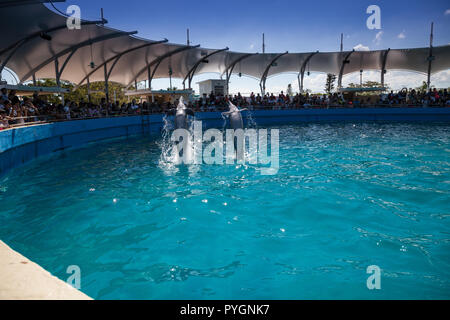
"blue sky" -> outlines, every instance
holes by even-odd
[[[261,0],[257,1],[234,0],[220,1],[177,0],[163,1],[129,0],[125,1],[99,0],[94,1],[80,0],[71,0],[55,5],[64,12],[69,4],[76,4],[80,6],[83,19],[97,19],[100,14],[100,8],[104,8],[105,17],[109,20],[109,26],[125,30],[139,30],[139,36],[152,39],[168,38],[172,42],[184,43],[186,39],[186,28],[190,28],[191,40],[205,47],[217,48],[226,46],[235,51],[261,51],[261,34],[265,32],[267,45],[266,52],[297,51],[332,51],[339,50],[339,36],[342,31],[346,36],[343,49],[351,49],[360,43],[372,49],[427,46],[431,21],[435,21],[435,45],[441,45],[450,43],[450,14],[445,15],[446,10],[450,8],[450,2],[445,0],[417,1],[377,1],[373,0],[365,1],[326,0],[304,1]],[[366,26],[366,8],[372,4],[380,5],[383,36],[378,43],[372,42],[378,30],[369,30]],[[405,37],[400,40],[397,36],[403,32]]]
[[[134,0],[121,1],[107,0],[69,0],[64,3],[55,3],[56,7],[63,12],[71,3],[80,6],[82,18],[90,20],[99,18],[101,7],[109,22],[108,26],[124,30],[139,30],[138,36],[155,40],[167,38],[174,43],[186,43],[186,28],[190,28],[191,42],[210,48],[220,48],[228,46],[232,51],[261,52],[261,34],[265,32],[266,44],[266,52],[335,51],[339,50],[340,32],[344,33],[344,49],[349,50],[359,45],[371,49],[418,47],[428,46],[429,40],[430,23],[434,20],[435,28],[434,45],[445,45],[450,43],[450,2],[445,0],[411,1],[398,0],[392,1],[366,1],[326,0],[304,1],[271,0],[247,1],[243,0],[213,1],[184,0],[156,1]],[[401,73],[390,73],[385,78],[392,87],[413,84],[419,85],[424,75]],[[367,6],[377,4],[381,9],[381,30],[369,30],[366,26]],[[281,75],[268,80],[269,90],[280,91],[290,83],[297,88],[296,75]],[[231,91],[258,91],[258,82],[251,79],[234,77],[230,86]],[[314,74],[304,83],[314,91],[320,91],[323,86],[321,82],[324,75]],[[450,87],[450,71],[433,76],[436,86]],[[380,75],[375,72],[368,72],[364,76],[365,80],[378,80]],[[344,78],[344,82],[358,82],[359,75],[349,75]],[[195,77],[194,82],[218,76],[209,74]],[[153,86],[168,87],[168,80],[158,80]]]

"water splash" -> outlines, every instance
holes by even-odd
[[[181,152],[176,142],[171,141],[174,126],[166,114],[163,118],[163,123],[164,123],[161,134],[161,140],[157,143],[161,150],[158,166],[168,174],[178,172],[177,166],[183,163],[193,163],[197,152],[194,147],[193,134],[193,122],[194,121],[190,122],[188,130],[190,134],[189,134],[187,143],[187,147]],[[183,158],[184,153],[186,153],[184,159]]]
[[[247,111],[247,128],[252,128],[256,129],[257,128],[257,124],[254,118],[253,119],[252,111],[248,110]]]

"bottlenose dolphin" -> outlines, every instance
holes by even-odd
[[[246,108],[240,109],[234,105],[234,104],[229,101],[229,111],[227,112],[223,112],[222,115],[229,118],[231,128],[235,131],[234,135],[233,144],[234,149],[236,153],[236,157],[240,160],[242,160],[244,155],[243,151],[243,147],[244,145],[242,139],[240,139],[242,143],[240,144],[241,146],[240,150],[238,150],[238,136],[236,136],[236,130],[239,129],[244,129],[242,116],[241,111],[247,110]],[[243,138],[243,136],[240,137]]]
[[[234,104],[229,101],[229,111],[227,112],[223,112],[222,115],[228,117],[230,121],[230,125],[232,129],[236,130],[237,129],[243,129],[243,122],[241,112],[247,110],[246,108],[240,109],[234,105]]]
[[[180,97],[179,103],[178,104],[176,110],[171,109],[168,113],[170,114],[174,114],[175,116],[175,129],[188,129],[188,125],[187,116],[188,115],[194,116],[194,113],[192,109],[187,108],[185,104],[184,105],[183,97]]]

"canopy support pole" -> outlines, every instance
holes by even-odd
[[[164,40],[148,43],[129,49],[119,53],[105,61],[90,72],[80,81],[76,87],[82,85],[84,81],[98,70],[103,67],[103,65],[108,63],[125,55],[126,54],[145,47],[149,47],[150,46],[168,42],[168,41],[169,40],[165,39]]]
[[[267,65],[265,70],[260,81],[260,87],[262,96],[266,95],[265,94],[265,89],[266,89],[265,85],[268,73],[270,69],[279,58],[288,53],[288,51],[285,52],[280,54],[279,54]]]
[[[356,51],[353,48],[353,50],[347,53],[345,57],[342,61],[339,74],[338,81],[338,89],[342,88],[342,79],[344,71],[345,65],[346,63],[347,65],[350,61],[348,60],[352,53]]]
[[[29,35],[19,40],[13,44],[6,48],[0,51],[0,56],[7,52],[11,50],[10,54],[7,57],[2,63],[0,66],[0,75],[6,65],[14,54],[19,50],[22,45],[28,42],[33,39],[41,36],[41,35],[66,28],[68,28],[66,24],[59,26],[39,31]],[[84,25],[99,24],[103,22],[108,22],[105,20],[101,20],[103,21],[82,21],[80,25]]]
[[[135,77],[126,87],[127,89],[130,87],[134,80],[135,80],[150,67],[154,65],[156,65],[153,69],[149,78],[149,87],[151,87],[151,83],[154,76],[158,67],[163,60],[173,55],[183,51],[188,50],[199,47],[201,45],[197,45],[195,46],[189,46],[183,47],[170,51],[165,54],[158,57],[152,61],[146,66],[137,73]]]
[[[304,90],[304,75],[306,68],[307,65],[312,57],[320,51],[317,51],[312,53],[306,58],[301,67],[300,73],[298,75],[299,90],[300,94],[302,94]]]
[[[215,54],[225,51],[229,50],[229,48],[227,47],[223,49],[216,50],[206,55],[197,61],[193,66],[188,72],[183,81],[183,86],[185,89],[185,81],[188,80],[188,83],[189,89],[192,89],[191,85],[193,77],[199,65],[203,62],[208,58]]]
[[[148,82],[148,89],[151,90],[151,79],[152,81],[151,77],[152,79],[151,74],[151,67],[149,64],[147,68]]]
[[[137,31],[127,32],[119,31],[121,32],[116,32],[100,36],[96,38],[87,40],[65,49],[56,54],[52,57],[43,62],[36,67],[31,70],[25,75],[23,76],[22,81],[27,79],[34,73],[35,73],[45,66],[53,61],[53,60],[63,56],[69,53],[71,57],[75,51],[80,48],[99,42],[105,41],[114,38],[135,34],[137,33]]]
[[[59,66],[59,62],[57,58],[54,60],[55,68],[55,76],[57,88],[60,89],[61,87],[60,79]],[[65,105],[64,94],[59,93],[61,94],[59,94],[62,100],[62,104]]]
[[[428,61],[427,80],[427,89],[430,90],[431,86],[431,78],[432,62],[435,58],[433,55],[433,28],[434,24],[432,21],[431,25],[430,40],[429,52]]]
[[[104,66],[104,89],[106,101],[106,103],[109,103],[109,94],[108,77],[108,73],[106,63]]]
[[[236,64],[240,62],[244,59],[254,55],[256,55],[259,53],[248,53],[250,54],[246,54],[238,58],[231,63],[230,64],[226,69],[225,71],[226,79],[226,92],[228,96],[229,94],[229,84],[230,78],[232,74],[234,68]]]
[[[90,81],[88,76],[87,81],[87,90],[88,98],[88,102],[91,103],[91,96],[90,85]]]
[[[386,65],[388,54],[390,50],[390,48],[389,48],[384,52],[383,57],[382,63],[381,76],[381,87],[384,87],[385,83]]]

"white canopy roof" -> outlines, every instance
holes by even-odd
[[[289,53],[281,54],[272,53],[260,54],[252,54],[188,46],[168,43],[167,40],[157,41],[137,38],[134,32],[127,32],[108,28],[102,25],[102,21],[82,21],[81,29],[69,30],[66,26],[66,17],[53,12],[37,1],[23,1],[32,4],[8,6],[1,9],[0,18],[0,27],[2,31],[2,40],[0,44],[0,63],[13,70],[22,82],[36,78],[56,78],[56,66],[60,79],[82,85],[89,76],[90,82],[105,80],[105,66],[109,81],[114,81],[128,86],[137,81],[149,79],[149,66],[151,78],[167,78],[171,68],[173,77],[184,79],[190,75],[211,72],[225,74],[233,66],[232,73],[240,73],[259,79],[286,72],[315,71],[342,75],[361,70],[382,70],[385,56],[385,70],[407,70],[427,73],[429,62],[429,48],[382,50],[378,51]],[[450,68],[450,46],[433,47],[432,74]],[[0,0],[0,6],[10,1]],[[94,62],[95,67],[91,69],[90,62]],[[208,63],[200,63],[205,57]],[[51,36],[51,40],[45,39],[46,35]],[[342,65],[346,57],[349,62]]]

